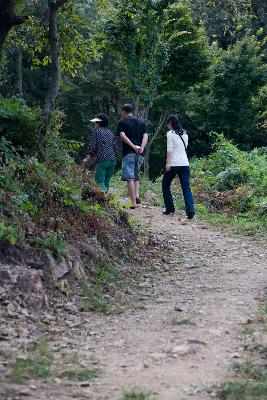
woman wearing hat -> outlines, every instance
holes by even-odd
[[[95,116],[96,117],[90,121],[95,123],[95,128],[90,136],[89,143],[87,150],[87,156],[83,161],[83,165],[93,156],[96,160],[95,182],[107,193],[109,189],[109,183],[116,166],[117,144],[116,139],[112,132],[108,128],[108,117],[104,114],[100,113]]]

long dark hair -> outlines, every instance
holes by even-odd
[[[177,134],[181,135],[186,131],[184,131],[178,118],[174,115],[170,115],[167,120],[167,123],[171,123],[172,127],[172,128]]]

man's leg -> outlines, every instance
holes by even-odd
[[[139,188],[140,184],[139,183],[140,181],[139,180],[135,180],[134,185],[135,183],[135,193],[136,199],[139,199]]]
[[[106,171],[105,162],[98,162],[96,166],[95,177],[95,181],[103,190],[103,191],[107,192],[107,189],[105,183],[105,173]]]
[[[183,194],[185,205],[186,213],[189,217],[191,214],[191,217],[195,214],[194,203],[192,194],[189,181],[190,181],[190,168],[186,166],[182,166],[184,167],[178,167],[178,174]]]
[[[131,200],[132,206],[132,207],[136,207],[137,206],[136,202],[135,181],[135,157],[136,157],[135,153],[130,153],[126,155],[125,155],[122,160],[122,180],[127,181],[128,193]]]
[[[134,171],[135,181],[135,195],[138,200],[137,204],[139,204],[141,203],[139,199],[139,189],[140,185],[139,176],[139,172],[144,160],[144,157],[141,155],[136,155],[135,160],[135,167]]]
[[[135,186],[135,182],[132,178],[131,180],[127,180],[127,182],[128,192],[131,200],[132,206],[132,207],[136,207],[137,206],[136,201],[136,195]]]

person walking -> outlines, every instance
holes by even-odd
[[[133,113],[134,109],[131,104],[125,104],[122,108],[123,119],[118,122],[117,130],[117,134],[122,141],[123,144],[122,149],[123,156],[122,161],[122,180],[127,182],[128,191],[131,201],[131,208],[134,209],[141,203],[139,193],[139,171],[144,160],[143,153],[148,140],[148,135],[146,125],[141,119],[135,117]]]
[[[89,142],[87,150],[87,155],[83,161],[84,165],[89,159],[93,157],[96,159],[95,182],[102,188],[104,192],[108,192],[110,180],[115,169],[116,165],[116,156],[118,151],[116,138],[113,134],[108,128],[108,116],[102,113],[99,113],[92,119],[90,121],[95,123],[95,128],[90,136]]]
[[[167,147],[166,170],[162,182],[162,188],[165,207],[165,211],[162,213],[166,215],[173,214],[175,211],[171,190],[171,184],[174,178],[178,176],[181,186],[183,194],[185,206],[185,209],[188,219],[192,219],[195,214],[194,202],[190,186],[190,169],[187,155],[188,137],[187,132],[182,128],[177,116],[172,115],[167,118],[167,126],[169,130],[167,133]]]

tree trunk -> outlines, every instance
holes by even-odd
[[[18,82],[17,80],[18,92],[19,96],[22,97],[23,95],[23,84],[22,67],[22,48],[21,46],[17,46],[17,74]]]
[[[37,148],[39,153],[43,158],[45,137],[52,113],[54,107],[54,103],[59,91],[60,83],[61,79],[60,56],[60,48],[58,38],[57,19],[57,15],[59,7],[66,3],[69,0],[48,0],[49,6],[49,42],[51,49],[51,72],[50,81],[47,93],[45,97],[44,103],[41,116],[41,121],[37,136]]]
[[[14,11],[15,4],[14,0],[0,0],[0,57],[5,40],[10,30],[13,26],[22,24],[26,21],[28,17],[26,16],[19,16],[15,15],[15,9]]]
[[[148,143],[146,147],[144,161],[144,177],[149,179],[150,167],[149,161],[150,157],[151,147],[154,142],[158,136],[161,130],[166,118],[166,113],[162,113],[156,130],[153,135],[149,137],[149,139]]]
[[[134,100],[134,110],[136,117],[139,117],[139,105],[140,97],[141,96],[137,95]]]

